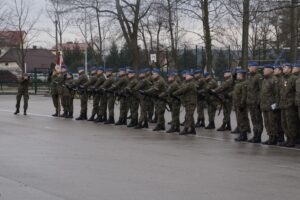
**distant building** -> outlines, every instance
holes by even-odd
[[[80,51],[85,51],[85,50],[88,46],[89,45],[85,43],[73,42],[70,41],[62,44],[62,49],[65,50],[71,50],[71,51],[77,48],[79,48]],[[55,45],[52,49],[52,50],[55,54],[56,51],[56,49]]]
[[[0,57],[2,57],[9,49],[14,48],[21,48],[22,44],[22,37],[24,38],[26,34],[26,32],[12,31],[0,31]],[[24,39],[23,42],[24,44]]]

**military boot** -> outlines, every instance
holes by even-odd
[[[62,115],[61,115],[58,117],[65,118],[67,115],[67,111],[64,111]]]
[[[225,131],[231,131],[231,123],[229,121],[227,124],[226,122]]]
[[[136,126],[136,120],[132,119],[131,119],[130,123],[126,126],[129,128]]]
[[[250,140],[247,141],[250,143],[261,143],[261,135],[257,133],[254,133],[253,139],[252,137]]]
[[[73,119],[73,112],[69,112],[67,118],[72,119]]]
[[[19,108],[17,108],[14,114],[15,115],[17,115],[19,112]]]
[[[142,126],[142,128],[149,128],[148,121],[147,120],[145,121],[144,122]]]
[[[160,131],[165,130],[165,128],[164,124],[157,124],[157,126],[152,130],[155,131]]]
[[[133,128],[136,129],[142,129],[143,127],[142,122],[140,122]]]
[[[116,126],[121,125],[127,125],[127,119],[125,118],[119,118],[118,122],[115,124]]]
[[[195,126],[195,127],[199,128],[200,127],[202,126],[200,126],[201,120],[202,119],[198,118],[196,123]]]
[[[188,134],[192,135],[196,135],[196,132],[195,127],[192,127],[188,129]]]
[[[172,124],[171,127],[165,132],[168,133],[172,133],[176,132],[175,128]]]
[[[56,110],[57,111],[53,114],[51,115],[54,117],[58,117],[58,111]]]
[[[103,123],[106,124],[114,124],[115,122],[114,117],[110,116],[108,120],[105,122]]]
[[[84,113],[82,116],[83,120],[87,120],[87,113]]]
[[[107,115],[105,115],[102,117],[102,121],[99,122],[105,122],[103,123],[107,122]]]
[[[148,113],[148,120],[151,124],[152,123],[153,113]]]
[[[242,142],[247,141],[248,137],[247,138],[247,134],[245,131],[244,133],[240,133],[238,138],[235,139],[236,142]]]
[[[210,122],[209,122],[208,126],[205,127],[205,129],[215,129],[215,125],[214,121]]]
[[[27,110],[25,108],[24,113],[25,117],[27,114]]]
[[[231,134],[239,134],[239,131],[237,126],[232,132],[231,130]]]
[[[92,114],[90,118],[89,117],[88,121],[95,121],[95,114]]]
[[[283,143],[285,141],[284,134],[285,133],[280,133],[277,137],[278,144],[279,143]]]
[[[188,135],[188,128],[186,127],[181,131],[180,131],[179,135]]]
[[[79,120],[84,120],[84,118],[82,114],[79,114],[81,115],[74,120],[76,120],[81,121]]]
[[[152,119],[152,123],[157,123],[157,115],[155,115],[153,121]]]
[[[223,123],[220,128],[217,129],[217,131],[225,131],[226,129],[226,125],[227,124]]]
[[[267,141],[263,142],[262,143],[262,144],[267,145],[276,145],[277,143],[277,137],[275,136],[269,136],[269,139]]]

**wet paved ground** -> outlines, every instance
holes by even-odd
[[[120,127],[48,117],[53,112],[50,98],[35,96],[31,96],[29,114],[26,118],[22,115],[14,116],[14,96],[0,96],[0,200],[100,200],[226,200],[280,200],[284,199],[295,200],[300,199],[300,151],[296,149],[289,149],[249,144],[241,144],[233,142],[234,135],[198,129],[197,136],[180,137],[174,134],[156,133],[149,130],[136,130]],[[216,123],[220,126],[220,120]]]

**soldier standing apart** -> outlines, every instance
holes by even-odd
[[[158,96],[162,94],[162,93],[166,91],[167,85],[164,79],[160,75],[160,69],[157,68],[152,70],[152,73],[153,85],[147,90],[143,92],[147,95],[153,95]],[[158,131],[165,130],[165,120],[164,116],[165,112],[165,106],[166,106],[165,102],[162,101],[158,99],[155,99],[155,110],[157,117],[157,124],[153,131]]]
[[[236,108],[236,113],[237,125],[239,132],[239,137],[234,140],[238,142],[244,141],[247,141],[247,132],[250,128],[250,125],[248,117],[248,112],[246,100],[247,98],[247,88],[246,77],[247,71],[245,70],[238,70],[237,73],[237,79],[236,83],[234,87],[233,94],[232,93],[234,107]]]
[[[280,89],[282,85],[283,82],[282,67],[281,65],[276,65],[274,71],[274,84],[276,95],[276,102],[278,106],[280,102]],[[277,140],[278,143],[283,143],[284,141],[284,134],[281,123],[281,114],[281,110],[279,106],[278,107],[277,109],[273,111],[276,117],[275,122],[280,122],[280,123],[273,123],[273,125],[276,125],[278,129],[278,133]]]
[[[276,101],[276,93],[275,80],[273,76],[274,67],[270,64],[266,64],[264,68],[264,79],[263,79],[261,88],[260,93],[260,107],[263,113],[264,122],[267,133],[269,137],[270,138],[266,141],[262,143],[268,145],[276,145],[277,143],[278,133],[278,129],[276,126],[276,115],[275,111],[278,107],[278,105]]]
[[[281,109],[281,119],[283,131],[287,138],[287,142],[280,143],[281,146],[290,147],[294,147],[299,125],[297,109],[296,104],[295,106],[296,82],[297,76],[295,76],[292,72],[293,65],[289,64],[284,64],[283,71],[284,75],[283,80],[280,91],[280,103],[279,105]]]
[[[74,81],[73,78],[72,74],[68,73],[66,74],[66,78],[63,89],[63,94],[62,99],[64,103],[65,118],[73,118],[73,103],[75,92],[72,88],[73,82]]]
[[[185,76],[185,82],[180,86],[178,90],[177,90],[172,94],[175,96],[180,96],[182,97],[183,105],[185,108],[185,117],[184,128],[180,133],[180,135],[186,135],[190,134],[194,135],[196,134],[194,118],[194,114],[197,104],[197,85],[196,85],[194,80],[193,79],[193,73],[190,71],[186,71]]]
[[[110,86],[112,87],[108,88],[109,93],[110,92],[114,92],[115,91],[118,93],[124,90],[128,83],[126,68],[120,68],[119,71],[119,79]],[[126,96],[118,95],[118,99],[120,103],[120,113],[118,122],[114,125],[127,125],[127,116],[128,110],[127,101],[125,97]]]
[[[103,96],[104,94],[106,97],[107,103],[107,107],[104,108],[101,107],[101,114],[99,115],[103,116],[106,115],[107,109],[108,108],[109,113],[109,117],[108,120],[104,121],[104,124],[114,124],[115,122],[114,117],[114,113],[115,97],[114,93],[107,91],[113,84],[115,81],[115,77],[114,77],[112,68],[107,67],[105,70],[106,70],[106,79],[99,89],[99,90],[103,92]]]
[[[215,129],[215,118],[217,107],[217,101],[214,96],[208,95],[205,97],[207,104],[208,108],[208,112],[209,122],[208,126],[205,127],[205,129]],[[211,73],[205,72],[204,75],[206,83],[206,85],[205,89],[208,90],[214,90],[218,85],[216,81],[210,74]]]
[[[130,111],[131,119],[131,120],[127,127],[134,127],[138,125],[138,115],[139,103],[139,99],[133,92],[133,88],[138,84],[138,80],[136,76],[136,72],[137,71],[129,69],[127,73],[128,73],[128,79],[129,81],[127,86],[125,89],[124,93],[127,94],[127,98],[126,100],[128,103],[128,107]]]
[[[180,107],[181,103],[179,98],[173,96],[172,94],[179,89],[179,85],[177,81],[176,82],[177,71],[176,73],[175,71],[168,74],[168,81],[169,85],[167,91],[159,96],[162,98],[167,98],[171,111],[172,120],[171,122],[171,126],[169,130],[167,130],[167,134],[168,133],[180,132]]]
[[[217,129],[217,131],[231,131],[231,118],[230,118],[232,107],[232,93],[234,85],[234,80],[232,76],[231,70],[225,70],[224,73],[224,80],[222,84],[216,89],[215,88],[214,92],[222,96],[224,100],[223,109],[223,122],[220,128]]]
[[[138,123],[134,128],[137,129],[148,128],[148,120],[149,120],[147,115],[149,110],[149,104],[150,98],[141,94],[137,92],[141,90],[143,91],[148,90],[151,86],[151,84],[146,74],[148,70],[149,69],[142,69],[139,74],[139,79],[137,85],[134,87],[132,92],[135,93],[132,95],[135,95],[139,97],[140,103],[140,115]]]
[[[59,97],[58,97],[62,107],[64,110],[63,115],[60,115],[60,113],[59,113],[59,117],[66,117],[67,115],[66,102],[65,102],[63,97],[64,93],[64,89],[63,87],[65,84],[65,82],[67,74],[67,66],[63,65],[61,67],[61,72],[59,76],[58,75],[57,84],[57,89]]]
[[[253,137],[247,142],[254,143],[261,143],[261,137],[263,130],[263,122],[262,115],[260,107],[260,98],[259,98],[261,86],[263,78],[262,75],[257,72],[258,63],[254,62],[249,62],[248,65],[249,73],[247,81],[247,105],[249,110],[252,123],[253,127]]]
[[[22,96],[23,96],[24,102],[24,115],[27,115],[28,101],[29,99],[28,88],[30,84],[30,78],[27,73],[24,73],[18,81],[18,92],[16,98],[16,110],[14,114],[17,115],[20,111],[20,104]]]
[[[97,70],[97,80],[95,84],[95,94],[93,97],[93,105],[92,116],[94,113],[97,114],[97,118],[93,121],[96,122],[102,122],[107,120],[107,116],[106,112],[107,104],[106,96],[103,94],[99,92],[99,89],[106,79],[104,75],[104,68],[102,67],[98,67]],[[101,115],[101,108],[103,111],[103,109],[105,110],[105,114],[103,115]]]
[[[50,81],[50,90],[53,103],[53,104],[55,108],[55,113],[51,116],[55,117],[58,117],[59,115],[59,109],[60,111],[59,105],[60,107],[59,102],[59,98],[57,86],[58,82],[59,73],[54,67],[51,77],[49,77]]]
[[[85,85],[88,81],[88,78],[86,74],[85,75],[84,67],[79,67],[77,68],[79,76],[79,78],[78,79],[74,81],[74,87],[79,88],[80,98],[81,105],[80,116],[75,120],[87,120],[87,109],[88,95],[86,89],[85,91],[84,83]]]
[[[204,96],[199,95],[197,98],[197,113],[198,117],[197,118],[196,127],[205,127],[205,117],[204,112],[205,104],[205,100]],[[194,73],[196,84],[197,82],[197,90],[201,90],[205,89],[206,85],[206,82],[204,77],[203,76],[203,70],[199,68],[197,68]]]

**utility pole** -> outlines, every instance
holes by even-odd
[[[87,66],[87,48],[88,44],[87,39],[87,15],[86,6],[85,9],[85,27],[84,25],[85,31],[85,73],[87,74],[88,73]]]
[[[55,26],[55,32],[56,46],[56,55],[58,55],[58,22],[57,18],[54,22]]]

